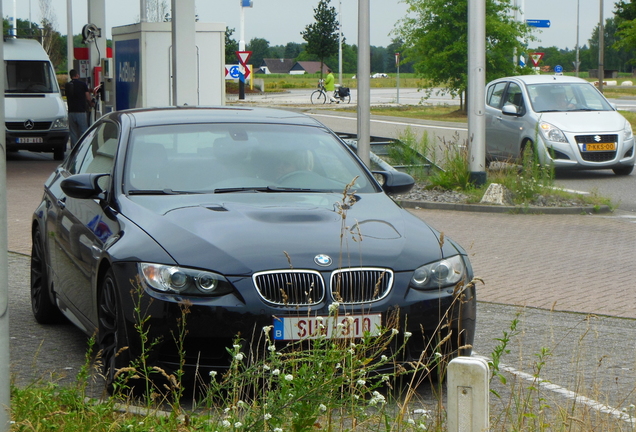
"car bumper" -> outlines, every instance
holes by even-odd
[[[49,152],[61,148],[65,148],[69,137],[69,130],[60,130],[58,131],[17,132],[6,131],[6,142],[7,150],[11,151],[20,150],[25,150],[43,152]]]
[[[256,295],[250,278],[234,278],[231,282],[236,286],[238,294],[219,297],[194,297],[188,298],[156,292],[137,283],[133,284],[142,306],[137,308],[150,317],[147,323],[150,339],[158,341],[150,356],[151,360],[169,369],[174,369],[179,363],[179,355],[175,338],[180,333],[177,323],[181,320],[187,321],[187,335],[184,341],[184,350],[186,357],[186,369],[221,369],[229,366],[231,359],[227,349],[240,340],[245,349],[265,348],[264,328],[273,325],[276,317],[330,316],[328,301],[310,308],[284,307],[273,307],[267,304]],[[468,285],[459,297],[453,287],[434,291],[420,291],[407,288],[410,274],[397,274],[392,293],[380,301],[362,305],[340,305],[339,316],[381,313],[382,325],[387,331],[398,330],[398,334],[388,349],[394,352],[400,351],[399,357],[404,362],[418,360],[437,351],[438,341],[449,335],[448,341],[441,350],[447,352],[451,350],[456,354],[459,346],[463,355],[470,354],[475,332],[476,302],[474,286]],[[136,316],[130,280],[135,280],[134,265],[126,265],[115,272],[119,284],[131,353],[134,357],[140,354],[136,325],[140,318]],[[404,350],[400,350],[406,332],[411,334]],[[289,342],[276,340],[276,346],[282,349]]]
[[[569,143],[564,143],[547,141],[543,141],[544,147],[547,150],[542,157],[557,169],[574,170],[605,169],[610,169],[633,166],[636,162],[636,152],[634,138],[622,141],[622,131],[614,134],[602,134],[605,135],[617,135],[616,151],[583,151],[583,144],[577,143],[577,137],[573,134],[566,134]]]

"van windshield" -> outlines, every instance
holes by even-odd
[[[5,93],[50,93],[59,92],[59,88],[56,79],[49,62],[45,61],[13,61],[9,60],[5,62],[6,66],[6,70]]]

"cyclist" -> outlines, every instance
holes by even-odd
[[[327,68],[328,75],[327,76],[324,82],[324,88],[328,96],[329,96],[330,102],[334,102],[339,103],[339,100],[334,99],[335,83],[335,79],[331,69]]]

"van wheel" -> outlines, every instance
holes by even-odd
[[[54,160],[59,161],[63,160],[64,158],[65,150],[65,146],[59,146],[61,147],[56,147],[53,152],[53,156]]]

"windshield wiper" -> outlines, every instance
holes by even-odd
[[[331,191],[305,188],[279,187],[275,186],[269,186],[265,187],[245,187],[223,188],[214,189],[214,193],[219,194],[225,193],[248,192],[262,192],[266,193],[281,192],[329,192]]]
[[[128,191],[128,195],[176,195],[186,193],[194,193],[192,192],[186,192],[174,191],[171,189],[168,188],[164,189],[146,189],[148,190],[140,189],[133,189]]]

